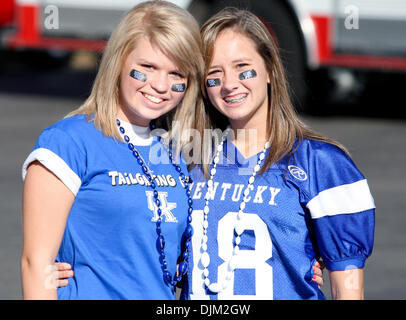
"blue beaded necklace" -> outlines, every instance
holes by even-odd
[[[185,275],[188,269],[188,264],[190,244],[191,238],[193,234],[193,228],[191,224],[192,220],[192,206],[193,202],[191,196],[190,186],[191,182],[190,177],[187,178],[185,174],[182,172],[181,167],[173,162],[172,144],[170,141],[169,145],[168,154],[170,161],[175,168],[183,182],[183,188],[185,189],[188,200],[188,207],[187,226],[185,230],[185,241],[182,250],[182,260],[179,264],[177,273],[172,277],[168,269],[164,248],[165,248],[165,240],[161,230],[162,217],[162,213],[160,200],[158,198],[158,194],[152,173],[142,157],[130,140],[129,136],[125,134],[125,129],[121,126],[121,122],[117,118],[116,122],[120,132],[123,134],[125,142],[127,143],[130,150],[140,166],[148,180],[153,191],[154,200],[157,208],[158,218],[156,222],[157,242],[158,245],[164,280],[168,284],[172,285],[174,287],[182,280],[182,276]],[[153,130],[155,126],[151,124],[149,129]],[[158,141],[161,143],[162,138],[158,135]]]

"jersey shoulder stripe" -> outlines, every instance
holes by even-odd
[[[352,183],[339,186],[322,191],[308,202],[307,207],[310,211],[313,219],[340,214],[348,214],[360,212],[375,208],[374,200],[370,192],[368,184],[366,179],[365,179]]]

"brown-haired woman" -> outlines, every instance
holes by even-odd
[[[340,144],[309,129],[299,120],[290,101],[284,72],[276,45],[262,22],[250,12],[233,8],[226,8],[208,20],[201,29],[206,67],[206,79],[203,90],[207,99],[206,108],[213,128],[225,130],[213,154],[211,165],[202,168],[208,181],[197,179],[197,173],[192,174],[195,182],[193,196],[195,212],[193,216],[194,235],[192,239],[194,265],[189,273],[187,293],[193,299],[322,299],[324,295],[312,280],[314,262],[321,257],[329,272],[333,299],[363,299],[363,269],[365,261],[372,251],[374,228],[374,203],[366,180],[353,163],[345,149]]]

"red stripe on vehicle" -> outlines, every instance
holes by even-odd
[[[72,51],[79,50],[84,50],[98,52],[103,52],[106,45],[107,41],[101,40],[91,40],[83,39],[67,38],[41,37],[33,41],[28,41],[24,38],[15,38],[10,41],[9,45],[14,48],[28,48],[47,49],[68,50]]]
[[[406,70],[406,58],[398,57],[384,57],[376,56],[354,55],[337,54],[330,57],[330,59],[324,60],[322,64],[325,65],[330,65],[351,67],[362,68],[370,68],[387,69],[402,70]]]
[[[318,50],[318,56],[320,65],[339,66],[362,68],[372,68],[385,69],[406,70],[406,57],[396,57],[374,56],[363,55],[343,54],[335,54],[333,46],[333,36],[334,32],[333,27],[333,18],[328,16],[311,16],[315,28]]]
[[[40,36],[39,32],[40,28],[39,22],[40,16],[39,17],[40,12],[39,7],[30,5],[25,5],[21,6],[16,6],[16,25],[18,29],[18,33],[14,37],[23,39],[28,42],[36,41]]]
[[[14,5],[14,0],[1,0],[0,5],[0,26],[2,26],[7,25],[11,23],[13,19]]]
[[[79,39],[73,38],[43,37],[40,33],[41,27],[42,15],[40,7],[36,6],[22,5],[24,6],[16,6],[16,21],[17,33],[6,40],[7,45],[12,48],[26,48],[49,49],[72,50],[86,50],[98,52],[102,52],[106,45],[106,41],[100,40]]]
[[[317,41],[318,51],[318,57],[321,64],[325,61],[331,58],[332,54],[332,35],[331,24],[332,18],[325,16],[311,16],[315,29]]]

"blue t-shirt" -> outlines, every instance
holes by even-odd
[[[194,183],[192,193],[194,204],[193,220],[194,232],[192,240],[193,253],[192,257],[193,267],[189,271],[182,298],[189,299],[326,299],[312,278],[313,274],[312,266],[320,256],[329,270],[344,270],[364,267],[365,260],[372,252],[374,229],[374,203],[366,180],[351,160],[342,150],[328,143],[304,140],[294,154],[273,165],[263,175],[257,175],[244,210],[243,227],[239,251],[234,260],[236,268],[232,274],[228,273],[228,263],[233,255],[236,236],[234,229],[240,204],[257,160],[258,154],[245,160],[231,142],[225,143],[213,181],[213,191],[210,195],[208,219],[207,244],[210,260],[208,277],[211,283],[218,282],[223,284],[228,275],[229,283],[226,289],[217,294],[207,290],[204,284],[203,267],[201,263],[205,197],[207,186],[198,167],[192,175]]]
[[[175,299],[175,291],[164,282],[161,262],[157,246],[156,220],[158,215],[152,189],[140,166],[126,144],[110,137],[106,137],[95,126],[93,122],[87,122],[84,114],[64,119],[43,131],[23,167],[23,173],[30,162],[38,160],[61,180],[76,196],[68,218],[65,231],[58,255],[57,260],[70,263],[75,274],[67,286],[58,289],[58,299]],[[181,238],[186,226],[187,216],[187,197],[178,173],[170,162],[165,147],[151,136],[148,128],[138,127],[122,122],[127,134],[153,172],[162,207],[162,232],[165,238],[165,252],[169,270],[172,275],[176,272],[176,264],[180,251]],[[187,173],[186,165],[181,164],[183,173]]]

